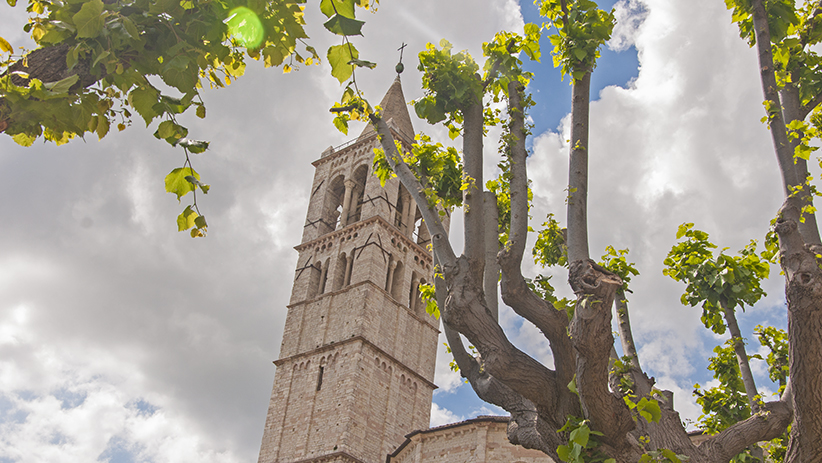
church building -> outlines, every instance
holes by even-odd
[[[463,462],[548,463],[553,461],[542,453],[511,445],[506,438],[507,417],[482,417],[429,429],[439,328],[439,321],[426,313],[418,287],[432,279],[433,259],[426,246],[431,240],[414,201],[396,178],[388,180],[384,188],[371,172],[374,149],[379,146],[376,132],[369,124],[358,138],[340,146],[327,148],[313,164],[316,169],[301,243],[295,248],[299,255],[275,376],[258,463],[418,463]],[[410,150],[415,135],[398,75],[380,104],[384,119],[403,148]]]

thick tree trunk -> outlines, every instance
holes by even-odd
[[[7,71],[11,76],[12,83],[18,86],[28,86],[31,79],[38,79],[44,83],[56,82],[74,75],[78,75],[78,80],[69,90],[73,92],[90,86],[106,75],[94,75],[90,73],[91,61],[89,57],[81,58],[70,71],[68,68],[66,59],[69,49],[69,45],[59,45],[36,49],[27,54],[25,58],[18,61],[10,66]],[[13,121],[9,120],[0,120],[0,133],[4,132]],[[0,108],[5,107],[6,103],[5,99],[0,96]],[[15,72],[26,73],[29,77],[23,77]],[[1,115],[5,111],[0,111]]]
[[[622,280],[614,274],[588,259],[571,262],[569,272],[569,282],[577,297],[577,301],[574,316],[570,324],[570,335],[577,354],[576,369],[576,382],[584,418],[591,420],[594,429],[604,434],[603,441],[619,451],[630,446],[626,438],[635,425],[627,406],[609,390],[609,366],[610,354],[614,341],[611,331],[611,309],[617,290],[622,284]]]
[[[581,261],[589,258],[587,224],[588,155],[589,109],[591,72],[589,70],[580,80],[574,80],[572,92],[571,141],[569,171],[569,179],[567,203],[567,228],[568,262]]]
[[[484,117],[482,100],[470,105],[463,110],[464,119],[463,146],[463,168],[469,184],[463,195],[463,200],[465,208],[464,219],[464,253],[472,262],[476,270],[482,274],[484,261],[484,252],[485,248],[483,214],[483,197],[482,192],[484,187],[483,172],[483,137]]]
[[[788,315],[790,378],[792,407],[794,411],[786,462],[790,463],[799,462],[805,463],[822,461],[822,354],[822,272],[820,268],[819,247],[806,245],[798,230],[801,204],[797,198],[789,198],[782,209],[775,228],[780,240],[780,262],[786,277],[786,294],[788,306]]]
[[[499,253],[499,260],[502,272],[501,287],[503,301],[518,314],[536,326],[548,338],[553,355],[559,389],[557,393],[559,403],[554,411],[556,421],[564,421],[564,417],[571,414],[578,414],[579,404],[578,397],[570,392],[565,386],[572,381],[575,371],[575,354],[567,332],[568,320],[564,311],[559,311],[535,294],[527,285],[521,271],[522,257],[526,246],[528,227],[527,154],[525,143],[526,134],[522,96],[523,91],[518,82],[512,81],[508,87],[509,100],[510,130],[511,136],[516,138],[511,145],[509,155],[511,174],[510,196],[511,200],[511,218],[509,240],[505,248]]]
[[[800,99],[799,88],[793,83],[788,82],[780,92],[781,101],[786,125],[794,121],[803,121],[806,116],[803,112]],[[811,244],[822,244],[814,211],[807,211],[803,213],[804,220],[798,224],[799,230],[806,243]],[[803,183],[803,188],[800,194],[803,205],[813,207],[813,196],[809,193],[808,188],[804,183],[809,175],[807,161],[799,157],[794,157],[794,168],[797,181]],[[790,152],[795,154],[795,149],[800,143],[799,138],[789,141],[790,145]]]

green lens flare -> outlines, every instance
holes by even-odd
[[[259,18],[253,11],[246,7],[237,7],[230,11],[228,18],[224,21],[228,26],[230,34],[241,44],[248,48],[257,48],[261,43],[263,39],[263,26]]]

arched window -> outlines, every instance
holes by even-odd
[[[318,294],[322,272],[322,265],[321,261],[317,261],[310,266],[309,272],[308,291],[306,295],[307,299],[311,299],[317,296]]]
[[[356,183],[352,192],[351,202],[349,216],[346,225],[356,222],[361,220],[362,210],[364,195],[364,190],[368,172],[368,166],[364,164],[358,167],[354,170],[353,179]]]
[[[332,290],[335,291],[341,289],[344,285],[344,281],[347,264],[347,257],[345,253],[340,253],[336,260],[335,265],[334,274],[332,282]]]
[[[322,216],[323,228],[321,234],[328,233],[335,230],[340,220],[345,190],[343,175],[337,175],[331,182],[327,188],[323,206],[323,212]]]
[[[425,246],[431,241],[429,232],[425,223],[419,211],[417,211],[417,216],[415,222],[415,229],[413,237],[416,243],[422,246]]]
[[[401,230],[402,230],[402,222],[403,212],[405,205],[405,201],[402,193],[403,191],[402,185],[400,185],[400,189],[396,205],[394,219],[394,226]]]
[[[395,213],[394,225],[399,229],[402,234],[408,237],[411,237],[414,231],[414,225],[415,219],[418,214],[418,208],[408,192],[403,185],[400,184],[398,188],[398,198]]]
[[[327,275],[328,269],[330,263],[330,259],[326,259],[326,261],[322,264],[321,269],[320,277],[318,282],[317,295],[321,295],[325,293],[327,279]]]

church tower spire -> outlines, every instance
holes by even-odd
[[[405,434],[428,426],[432,396],[438,328],[438,321],[426,314],[418,286],[430,280],[433,270],[432,257],[426,246],[431,239],[415,204],[397,179],[390,179],[383,188],[370,171],[375,147],[379,145],[375,131],[366,128],[356,140],[327,150],[313,164],[316,169],[301,243],[295,247],[299,255],[281,347],[258,463],[336,462],[380,463],[403,442]],[[381,102],[383,118],[407,150],[415,135],[398,76]]]
[[[403,93],[399,73],[378,106],[383,110],[381,116],[391,128],[399,132],[405,138],[412,141],[414,137],[414,131],[411,119],[409,114]],[[373,126],[369,123],[364,129],[360,136],[361,138],[370,134],[375,133]]]

